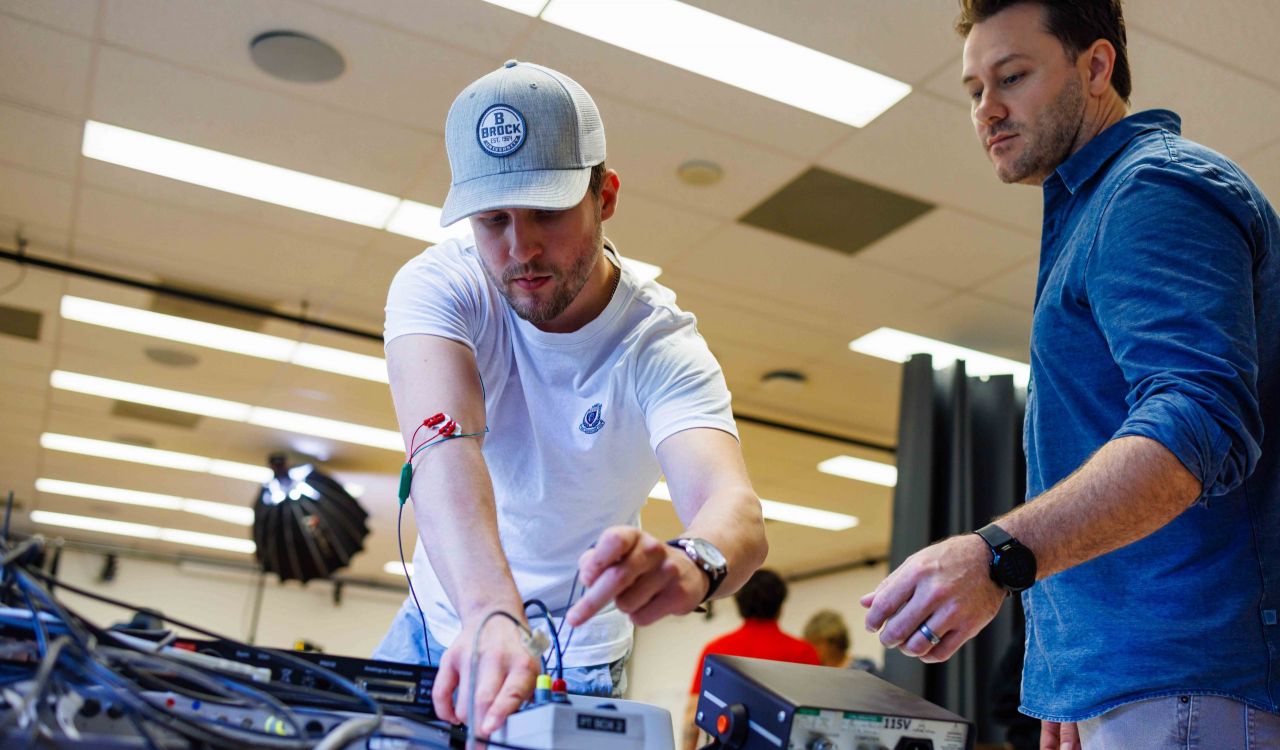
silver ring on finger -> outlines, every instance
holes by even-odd
[[[926,623],[922,623],[918,628],[918,632],[926,638],[933,646],[937,646],[941,642],[942,638],[933,631]]]

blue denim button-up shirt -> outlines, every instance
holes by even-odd
[[[1264,196],[1240,168],[1219,154],[1181,137],[1178,115],[1158,110],[1133,115],[1103,131],[1059,167],[1044,183],[1044,225],[1032,336],[1031,377],[1025,427],[1029,498],[1036,497],[1073,472],[1107,441],[1119,436],[1144,436],[1165,445],[1204,486],[1200,500],[1162,529],[1135,543],[1044,580],[1023,594],[1028,617],[1022,710],[1038,718],[1070,722],[1095,716],[1121,704],[1158,696],[1191,693],[1225,695],[1274,712],[1280,695],[1280,305],[1280,221]]]

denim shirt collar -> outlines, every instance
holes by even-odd
[[[1169,110],[1155,109],[1133,114],[1105,129],[1059,166],[1056,171],[1066,188],[1073,194],[1083,184],[1099,172],[1108,161],[1139,135],[1154,130],[1166,130],[1176,135],[1180,135],[1181,121],[1179,115]]]

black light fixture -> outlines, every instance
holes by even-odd
[[[289,467],[285,454],[275,453],[268,459],[275,476],[263,486],[255,503],[254,537],[257,558],[264,572],[277,574],[281,581],[294,580],[306,582],[315,578],[327,578],[350,563],[353,556],[363,550],[363,542],[369,531],[367,524],[368,514],[340,483],[308,464]]]

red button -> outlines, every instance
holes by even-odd
[[[716,725],[717,733],[723,735],[728,731],[730,723],[730,718],[726,714],[722,714],[717,718]]]

